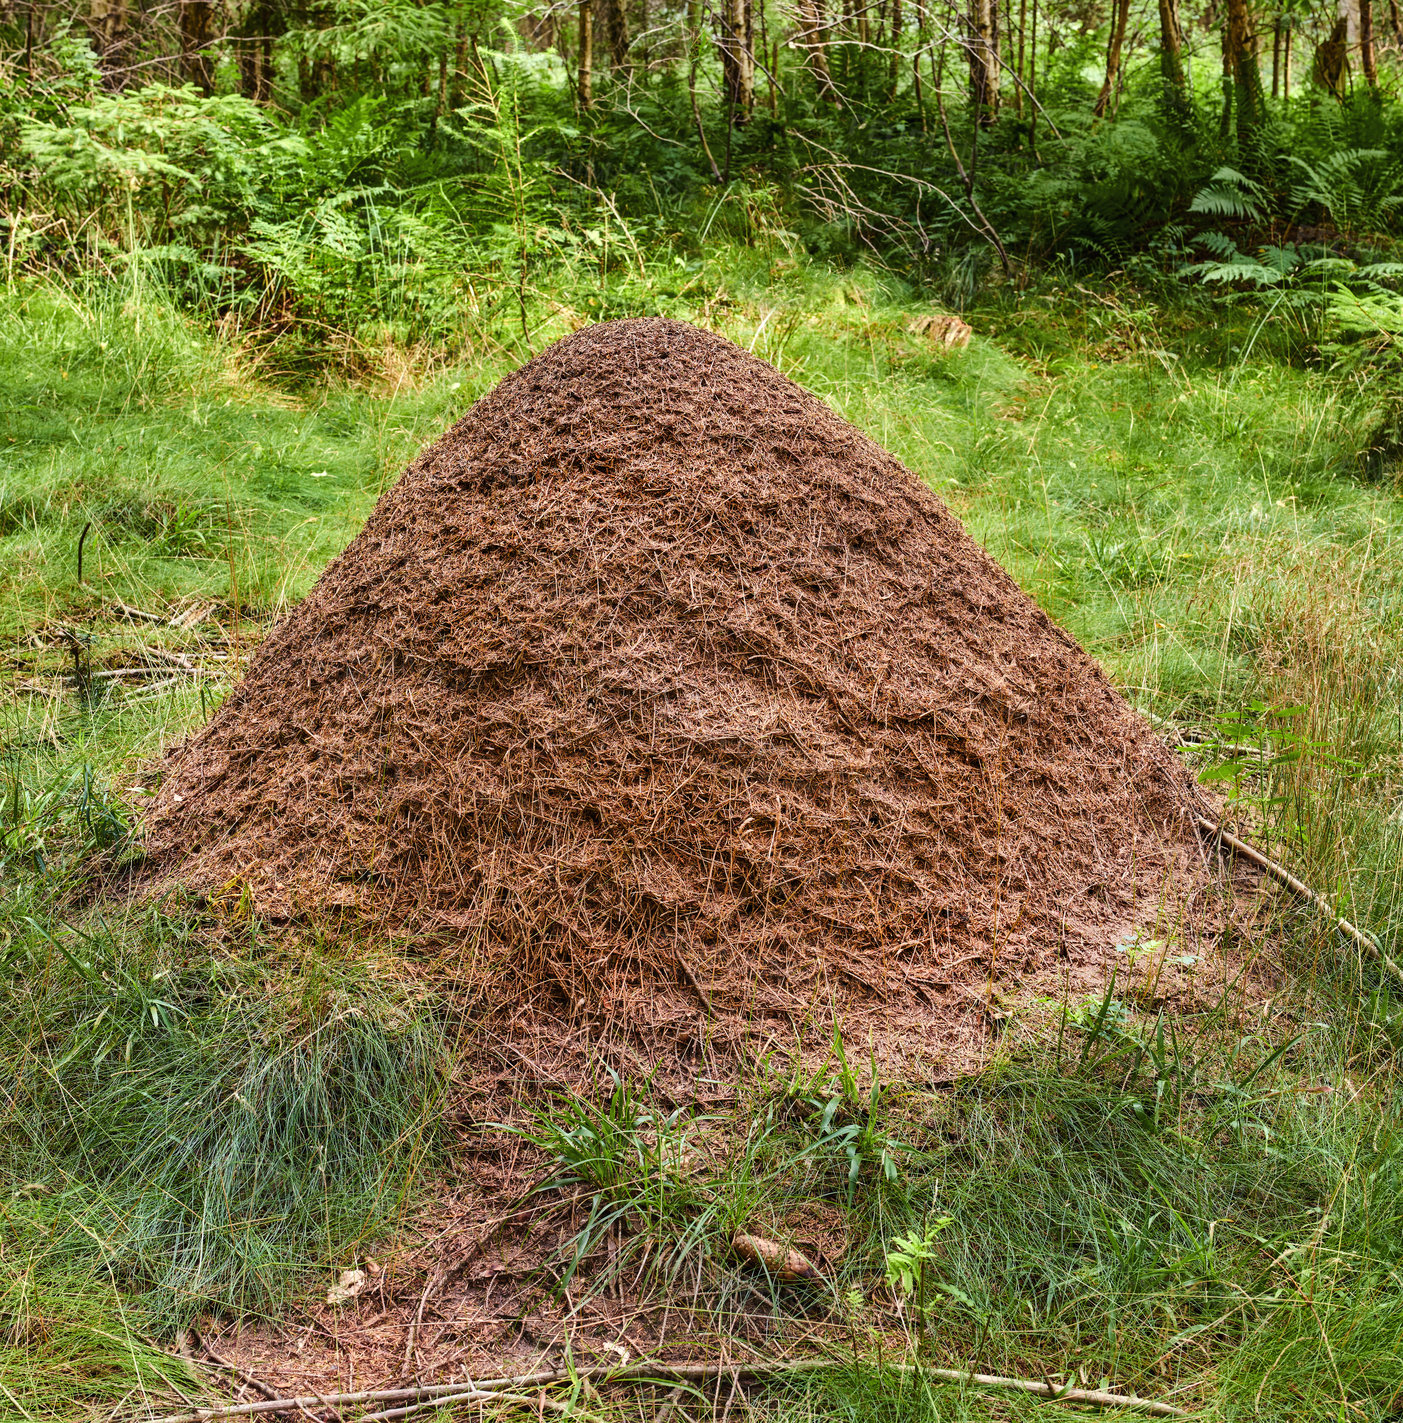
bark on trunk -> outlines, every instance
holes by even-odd
[[[213,26],[213,0],[181,0],[179,13],[182,66],[185,78],[207,96],[213,92],[213,70],[209,50]]]
[[[826,44],[826,26],[822,10],[822,0],[799,0],[798,7],[799,32],[797,37],[799,47],[803,52],[819,93],[823,99],[841,107],[841,100],[833,81],[828,62]]]
[[[721,12],[720,41],[724,86],[732,121],[737,124],[747,123],[753,110],[755,66],[752,29],[753,15],[750,0],[724,0]]]
[[[1114,0],[1111,31],[1108,41],[1105,78],[1094,107],[1094,115],[1098,118],[1104,117],[1109,110],[1120,70],[1122,49],[1129,16],[1130,0]]]
[[[1026,36],[1027,0],[1019,0],[1019,10],[1017,24],[1017,47],[1015,64],[1018,81],[1014,88],[1014,105],[1016,118],[1021,119],[1023,111],[1024,87],[1026,80]]]
[[[968,16],[968,36],[966,44],[970,77],[970,104],[980,123],[986,126],[996,121],[999,95],[996,0],[970,0]]]
[[[100,67],[109,86],[117,87],[121,81],[128,26],[127,0],[92,0],[89,26]]]
[[[889,72],[889,97],[894,100],[899,84],[901,53],[901,43],[904,17],[901,0],[892,0],[890,38],[891,50]]]
[[[1328,37],[1317,46],[1312,69],[1312,78],[1317,85],[1339,98],[1344,96],[1348,64],[1348,19],[1340,16]]]
[[[593,41],[594,13],[593,0],[580,0],[579,11],[579,62],[577,87],[581,111],[589,111],[593,104]]]
[[[1231,93],[1236,112],[1236,126],[1239,149],[1246,150],[1260,125],[1264,110],[1264,95],[1261,82],[1253,22],[1247,0],[1228,0],[1224,37],[1224,71],[1231,79]]]
[[[1361,57],[1361,66],[1366,83],[1372,87],[1377,85],[1378,78],[1376,60],[1372,0],[1358,0],[1360,53]]]
[[[1159,0],[1160,42],[1160,64],[1164,90],[1165,108],[1177,117],[1185,115],[1188,110],[1187,84],[1182,51],[1183,41],[1176,0]]]
[[[626,0],[602,0],[603,8],[602,15],[612,68],[617,71],[626,71],[629,66],[629,38],[627,13],[625,7]]]

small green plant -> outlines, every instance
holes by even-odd
[[[818,1157],[833,1155],[845,1162],[844,1191],[847,1203],[851,1206],[864,1168],[873,1167],[878,1180],[893,1185],[898,1179],[897,1156],[905,1148],[883,1130],[882,1087],[874,1058],[870,1068],[870,1084],[865,1094],[848,1059],[840,1031],[834,1037],[831,1053],[838,1065],[837,1073],[816,1092],[817,1081],[799,1095],[811,1112],[810,1123],[815,1139],[803,1154]]]
[[[42,875],[50,872],[58,844],[73,850],[78,860],[95,851],[119,851],[127,842],[130,832],[127,809],[103,793],[91,765],[84,763],[36,790],[24,780],[18,769],[12,772],[0,822],[0,869],[17,862]]]
[[[1237,710],[1214,718],[1209,736],[1189,747],[1195,757],[1206,762],[1198,774],[1198,782],[1225,790],[1230,802],[1249,801],[1264,817],[1278,811],[1287,803],[1287,794],[1282,785],[1282,772],[1309,760],[1346,772],[1358,770],[1358,763],[1337,753],[1327,742],[1309,736],[1299,728],[1309,715],[1309,708],[1303,705],[1277,706],[1255,698]]]
[[[927,1218],[921,1231],[894,1237],[887,1247],[885,1261],[885,1280],[899,1301],[912,1303],[918,1318],[923,1324],[928,1323],[932,1306],[930,1298],[933,1268],[938,1259],[937,1240],[954,1222],[954,1216],[940,1215]]]

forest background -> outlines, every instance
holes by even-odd
[[[162,748],[209,716],[274,618],[301,597],[415,451],[543,344],[597,318],[660,313],[719,329],[819,393],[918,471],[1225,799],[1231,820],[1349,915],[1395,963],[1403,904],[1403,513],[1397,486],[1403,439],[1403,135],[1397,3],[972,0],[968,6],[912,0],[585,0],[550,6],[364,0],[0,3],[0,1418],[141,1416],[218,1382],[177,1354],[185,1330],[245,1314],[289,1319],[373,1248],[408,1231],[468,1140],[444,1126],[467,1008],[378,943],[278,934],[230,904],[133,909],[100,893],[131,854]],[[650,1100],[648,1083],[604,1082],[592,1099],[542,1098],[530,1148],[607,1220],[642,1220],[618,1266],[721,1317],[763,1295],[775,1343],[802,1336],[816,1306],[737,1263],[728,1241],[757,1212],[817,1202],[842,1213],[849,1242],[823,1296],[853,1345],[854,1367],[779,1381],[748,1399],[759,1417],[1016,1418],[1050,1406],[885,1369],[878,1341],[905,1330],[913,1358],[1151,1396],[1210,1418],[1390,1418],[1403,1398],[1403,987],[1389,966],[1283,895],[1253,922],[1254,947],[1281,975],[1270,999],[1227,982],[1189,1013],[1155,998],[1154,965],[1186,955],[1171,935],[1122,945],[1126,973],[1095,999],[1011,1007],[986,1071],[943,1090],[864,1077],[856,1050],[816,1078],[748,1082],[703,1180],[661,1189],[691,1127]],[[565,1391],[553,1408],[634,1416],[647,1400]],[[562,1274],[601,1245],[589,1226],[544,1267]]]

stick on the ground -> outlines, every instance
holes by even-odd
[[[1195,822],[1200,830],[1215,837],[1235,854],[1249,861],[1313,906],[1333,923],[1339,931],[1366,952],[1380,961],[1396,976],[1403,978],[1403,970],[1384,950],[1376,939],[1339,914],[1329,902],[1282,866],[1230,832],[1223,826],[1200,816],[1195,816]]]
[[[832,1359],[808,1359],[764,1364],[742,1365],[715,1363],[638,1365],[625,1369],[605,1367],[575,1372],[553,1371],[487,1380],[351,1393],[294,1397],[241,1405],[215,1406],[159,1418],[152,1423],[207,1423],[212,1420],[371,1402],[406,1403],[411,1407],[387,1410],[371,1416],[380,1419],[399,1418],[413,1411],[416,1403],[522,1401],[518,1389],[543,1387],[583,1379],[605,1383],[702,1381],[726,1377],[765,1379],[842,1367],[845,1361]],[[1044,1381],[907,1365],[900,1368],[901,1373],[921,1373],[940,1380],[986,1388],[1009,1389],[1052,1400],[1114,1407],[1160,1417],[1189,1417],[1188,1411],[1163,1401],[1105,1391],[1058,1387]]]

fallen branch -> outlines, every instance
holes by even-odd
[[[1334,924],[1339,931],[1362,949],[1380,961],[1396,976],[1403,978],[1403,969],[1385,953],[1376,939],[1339,914],[1329,902],[1282,866],[1230,832],[1223,826],[1200,816],[1195,816],[1195,822],[1200,830],[1215,837],[1235,854],[1249,861],[1313,906]]]
[[[423,1407],[465,1402],[507,1402],[539,1407],[542,1397],[528,1397],[519,1391],[578,1381],[597,1381],[606,1385],[633,1382],[702,1382],[724,1377],[771,1379],[845,1366],[844,1361],[823,1358],[748,1365],[713,1363],[683,1364],[644,1364],[622,1369],[614,1366],[576,1371],[550,1371],[488,1380],[325,1395],[307,1395],[239,1405],[213,1406],[155,1419],[151,1423],[208,1423],[212,1420],[367,1403],[402,1403],[408,1405],[367,1415],[364,1421],[398,1419]],[[1113,1407],[1160,1417],[1189,1417],[1188,1411],[1166,1402],[1100,1390],[1058,1387],[1050,1382],[949,1369],[904,1365],[898,1371],[976,1387],[1014,1390],[1050,1400]]]

